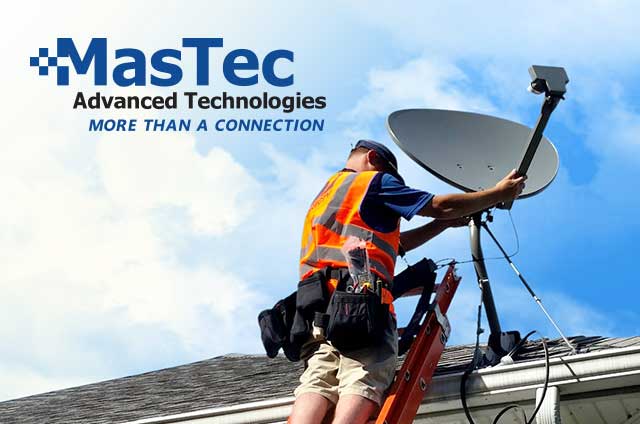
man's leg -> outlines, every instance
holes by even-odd
[[[339,398],[336,408],[333,424],[364,424],[368,422],[371,416],[375,413],[378,408],[377,403],[364,397],[357,395],[344,395]]]
[[[383,339],[378,345],[353,351],[342,353],[337,377],[339,381],[339,398],[336,409],[334,423],[365,423],[377,412],[379,405],[383,403],[385,393],[393,381],[397,364],[397,334],[395,318],[390,315]]]
[[[332,403],[325,397],[319,394],[309,392],[301,394],[297,397],[293,407],[293,409],[288,422],[291,424],[318,424],[322,423],[323,419]]]
[[[338,352],[329,344],[325,341],[312,341],[307,345],[303,346],[306,358],[309,352],[304,349],[308,347],[312,352],[307,359],[306,368],[300,378],[300,384],[293,393],[297,397],[288,423],[303,424],[311,423],[317,424],[322,422],[329,409],[333,412],[333,407],[338,400],[338,381],[336,377],[340,360]]]

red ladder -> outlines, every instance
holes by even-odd
[[[410,349],[375,422],[377,424],[408,424],[413,422],[419,407],[428,389],[439,360],[443,352],[450,333],[450,325],[445,315],[462,278],[455,274],[455,267],[452,263],[447,270],[442,282],[435,291],[435,299],[423,322],[419,332]]]

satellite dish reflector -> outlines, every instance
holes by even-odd
[[[387,118],[387,126],[393,140],[406,154],[428,171],[440,179],[466,192],[478,191],[492,187],[512,170],[518,167],[529,142],[531,129],[516,122],[481,114],[457,111],[432,109],[408,109],[394,112]],[[519,198],[535,195],[548,186],[556,176],[559,164],[557,151],[549,140],[543,137],[527,172],[526,186]]]

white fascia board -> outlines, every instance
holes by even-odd
[[[150,418],[128,422],[123,424],[163,424],[170,423],[219,424],[268,423],[273,423],[286,420],[291,411],[295,399],[293,396],[271,400],[254,402],[244,404],[225,407],[214,408],[167,416]]]

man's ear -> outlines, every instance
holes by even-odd
[[[379,161],[379,159],[376,152],[373,150],[369,150],[367,153],[367,159],[370,165],[374,166],[374,168]]]
[[[370,165],[374,168],[379,171],[383,171],[386,167],[384,162],[376,151],[372,150],[367,151],[367,159]]]

